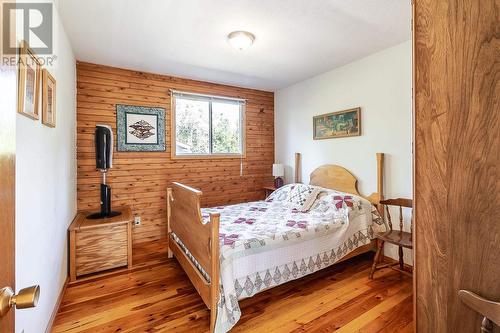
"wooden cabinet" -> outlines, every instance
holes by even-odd
[[[276,188],[273,184],[272,186],[264,186],[263,188],[265,192],[265,198],[266,198],[276,190]]]
[[[95,220],[91,220],[86,218],[89,212],[79,212],[69,228],[70,250],[70,282],[74,282],[84,277],[89,277],[89,274],[105,273],[112,269],[122,268],[126,269],[130,269],[132,265],[132,243],[131,236],[133,216],[130,207],[125,207],[118,209],[122,214],[115,217]]]

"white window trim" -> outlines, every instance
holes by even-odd
[[[207,159],[246,158],[246,100],[244,99],[212,95],[202,94],[171,90],[171,159]],[[176,107],[175,102],[177,96],[203,100],[205,101],[208,99],[212,101],[216,100],[235,101],[241,103],[240,114],[241,146],[241,153],[220,153],[198,154],[177,154],[176,149]],[[209,149],[211,149],[212,141],[212,119],[211,115],[212,111],[212,103],[209,103]]]

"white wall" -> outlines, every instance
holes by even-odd
[[[67,228],[76,211],[76,77],[75,58],[55,7],[54,37],[56,61],[53,67],[46,67],[57,81],[56,102],[56,128],[50,128],[39,122],[17,114],[16,144],[16,290],[35,284],[41,285],[41,296],[37,308],[16,311],[16,332],[37,333],[44,333],[67,275]]]
[[[385,184],[384,189],[386,198],[405,197],[412,198],[411,119],[411,40],[403,43],[331,71],[301,82],[275,93],[275,139],[276,161],[288,165],[286,179],[290,182],[293,178],[294,152],[302,152],[302,181],[308,182],[311,171],[323,164],[329,163],[342,165],[352,172],[359,180],[359,192],[366,195],[376,191],[376,152],[385,152]],[[361,106],[362,135],[357,137],[339,138],[313,141],[313,116]],[[395,249],[388,246],[385,254],[396,258]],[[411,262],[408,257],[406,261]]]

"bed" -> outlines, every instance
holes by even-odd
[[[357,179],[345,168],[335,165],[324,165],[311,172],[309,185],[297,183],[287,185],[271,194],[266,200],[219,207],[201,208],[200,204],[202,192],[180,183],[173,183],[167,194],[167,213],[169,246],[168,255],[177,259],[210,311],[210,332],[227,332],[233,327],[241,316],[238,301],[273,287],[315,272],[331,265],[376,248],[373,238],[374,228],[383,227],[377,208],[383,197],[383,153],[377,153],[377,192],[365,197],[357,191]]]

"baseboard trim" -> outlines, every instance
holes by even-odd
[[[384,262],[394,263],[398,263],[398,260],[392,258],[387,256],[383,255],[382,260]],[[405,263],[404,262],[404,267],[408,269],[409,271],[413,271],[413,266],[409,264]]]
[[[61,303],[68,285],[69,283],[69,277],[67,277],[58,297],[57,301],[55,305],[51,316],[46,329],[44,333],[51,333],[52,331],[53,325]]]

